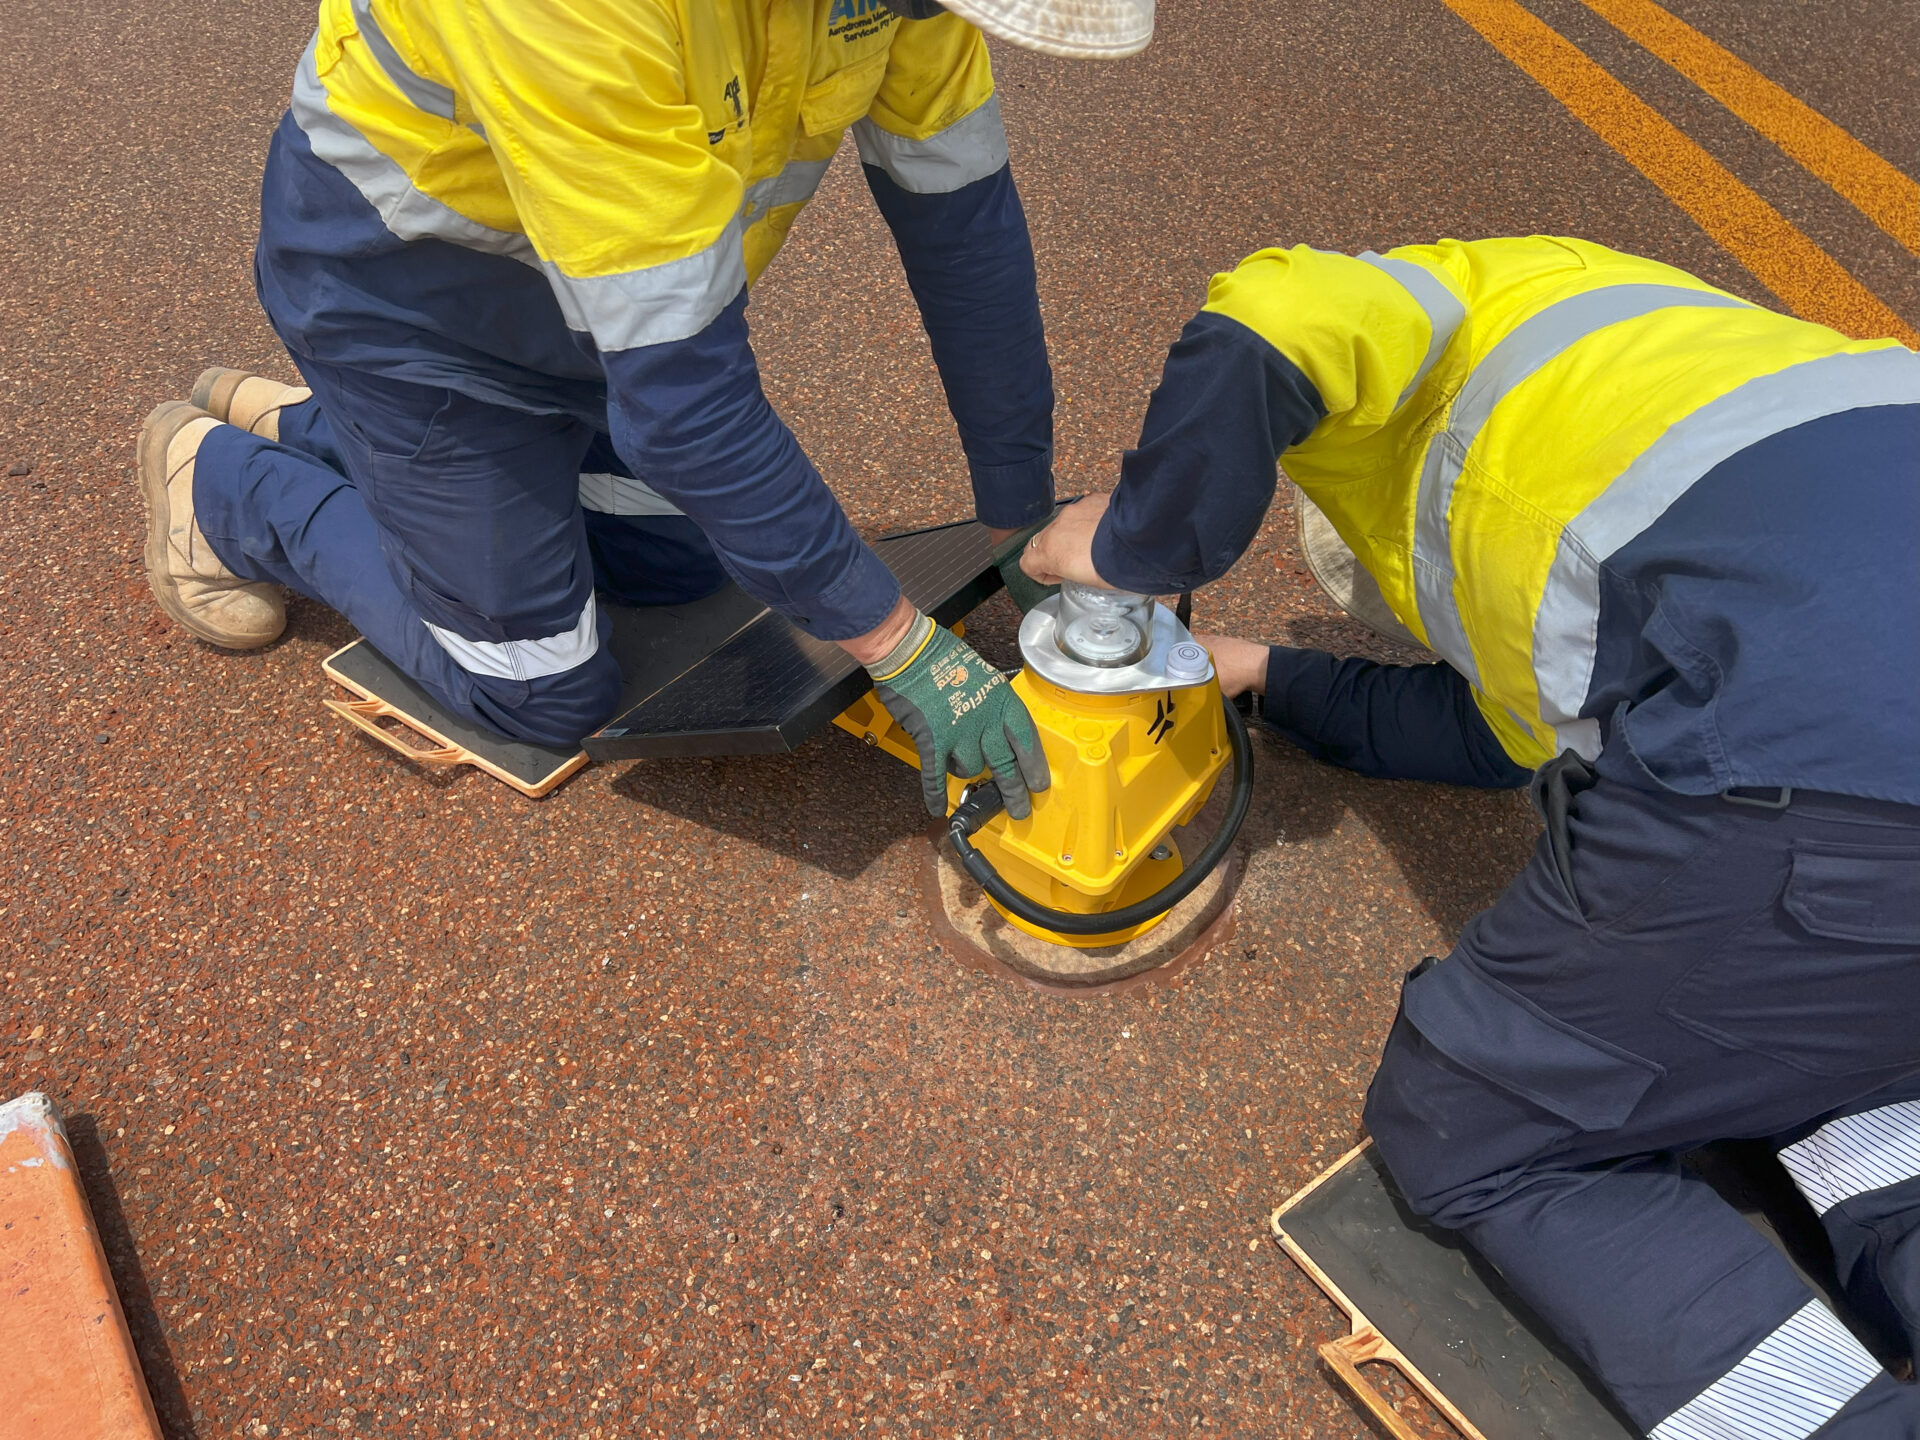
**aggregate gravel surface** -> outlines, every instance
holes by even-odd
[[[596,767],[536,804],[473,772],[431,773],[388,754],[327,715],[319,660],[350,636],[338,617],[299,600],[284,641],[246,657],[214,652],[166,624],[145,590],[131,448],[140,416],[215,362],[292,376],[250,294],[257,175],[312,9],[11,0],[0,9],[0,682],[7,700],[0,785],[0,1097],[40,1087],[62,1104],[158,1409],[170,1436],[827,1436],[1374,1435],[1313,1354],[1342,1321],[1264,1236],[1267,1211],[1348,1149],[1402,973],[1492,899],[1529,854],[1535,828],[1520,797],[1357,780],[1264,740],[1235,944],[1167,989],[1067,1000],[967,971],[940,954],[912,892],[923,824],[912,774],[831,729],[789,756]],[[1270,242],[1360,249],[1449,235],[1566,231],[1660,256],[1761,301],[1759,285],[1630,167],[1434,0],[1167,5],[1143,58],[1088,68],[1002,50],[997,65],[1039,265],[1059,392],[1060,488],[1101,488],[1136,430],[1161,357],[1217,270]],[[904,283],[850,156],[843,155],[751,310],[769,392],[869,533],[968,514],[965,475]],[[1817,8],[1687,0],[1679,12],[1911,169],[1917,136],[1911,15],[1886,0]],[[1583,42],[1913,320],[1913,267],[1874,229],[1646,59],[1582,31]],[[1296,553],[1283,501],[1238,571],[1198,599],[1200,627],[1388,655],[1321,602]],[[1001,598],[980,613],[981,645],[1009,659],[1012,615]]]

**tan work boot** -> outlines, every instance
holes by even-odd
[[[293,386],[235,369],[213,367],[204,371],[195,384],[188,401],[216,418],[274,442],[279,440],[279,416],[282,409],[311,399],[312,391],[306,386]]]
[[[275,640],[285,628],[285,598],[278,585],[243,581],[218,559],[195,520],[193,493],[195,458],[202,441],[220,422],[196,406],[172,400],[155,408],[143,425],[138,442],[138,473],[148,512],[145,564],[150,587],[162,609],[185,628],[213,645],[239,650],[258,648]]]

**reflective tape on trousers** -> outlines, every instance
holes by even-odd
[[[592,658],[599,648],[596,601],[591,593],[573,629],[551,637],[496,642],[471,640],[430,622],[424,622],[438,644],[467,672],[496,678],[527,681],[568,671]]]
[[[1554,358],[1603,328],[1664,309],[1678,306],[1752,308],[1734,297],[1678,286],[1627,284],[1589,291],[1558,302],[1523,322],[1474,367],[1453,403],[1446,430],[1435,437],[1426,451],[1418,484],[1412,569],[1418,608],[1428,644],[1479,689],[1479,674],[1453,591],[1455,576],[1450,537],[1450,511],[1454,490],[1469,452],[1499,402]]]
[[[1827,1122],[1812,1134],[1780,1151],[1778,1157],[1817,1214],[1825,1215],[1828,1210],[1862,1195],[1920,1177],[1920,1102],[1904,1101]]]
[[[1687,1404],[1651,1429],[1650,1440],[1807,1440],[1880,1373],[1880,1365],[1818,1299],[1812,1299],[1767,1336],[1726,1373]]]
[[[602,513],[627,516],[679,516],[685,513],[651,487],[636,479],[606,472],[582,473],[579,478],[578,495],[583,508]]]

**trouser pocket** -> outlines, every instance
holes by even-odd
[[[1529,784],[1529,797],[1533,808],[1545,827],[1544,841],[1567,900],[1577,914],[1582,911],[1573,871],[1571,825],[1574,798],[1597,784],[1597,773],[1594,767],[1570,748],[1538,769]]]
[[[1718,1044],[1766,1056],[1808,1074],[1836,1076],[1915,1066],[1920,1060],[1920,856],[1920,849],[1804,839],[1794,842],[1787,875],[1775,903],[1751,918],[1683,976],[1661,1000],[1662,1013]]]
[[[1561,1151],[1579,1134],[1621,1129],[1664,1068],[1567,1023],[1457,956],[1416,975],[1403,987],[1401,1009],[1368,1097],[1366,1123],[1411,1204],[1445,1223],[1460,1223],[1538,1160]]]

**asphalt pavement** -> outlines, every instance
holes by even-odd
[[[168,626],[146,592],[132,458],[139,419],[213,362],[292,376],[250,292],[258,170],[313,17],[310,5],[8,1],[0,20],[0,695],[0,1097],[39,1087],[63,1105],[156,1403],[171,1436],[1172,1435],[1356,1437],[1375,1433],[1315,1359],[1340,1317],[1264,1237],[1267,1211],[1356,1142],[1360,1102],[1405,970],[1449,939],[1525,862],[1535,830],[1520,797],[1356,780],[1264,740],[1236,942],[1168,988],[1066,1000],[961,968],[941,952],[913,894],[924,842],[913,775],[833,730],[789,756],[595,767],[536,804],[473,772],[435,773],[392,757],[327,714],[320,659],[351,637],[337,616],[297,601],[286,638],[256,655],[219,654]],[[1154,47],[1134,61],[1086,67],[1001,49],[996,60],[1057,373],[1062,491],[1110,484],[1167,349],[1217,270],[1270,243],[1356,250],[1449,236],[1566,232],[1659,257],[1755,300],[1920,321],[1912,243],[1842,191],[1872,168],[1843,147],[1824,178],[1782,147],[1813,122],[1750,122],[1628,33],[1618,0],[1307,0],[1165,5]],[[769,391],[856,520],[869,533],[967,515],[966,476],[904,281],[848,151],[755,296],[750,316]],[[1907,5],[1677,2],[1728,95],[1785,93],[1912,179],[1920,146],[1920,58]],[[1383,654],[1317,597],[1280,504],[1237,572],[1196,601],[1200,628]],[[1012,652],[1005,600],[981,612],[982,645]]]

